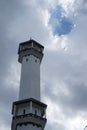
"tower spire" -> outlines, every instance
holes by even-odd
[[[32,37],[30,37],[30,40],[32,40]]]

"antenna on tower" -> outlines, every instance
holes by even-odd
[[[30,37],[30,40],[32,40],[32,37]]]

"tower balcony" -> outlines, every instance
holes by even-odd
[[[13,101],[12,112],[13,116],[12,125],[12,130],[16,130],[13,128],[16,128],[18,126],[26,125],[30,124],[35,125],[38,127],[41,127],[42,129],[43,130],[45,126],[47,120],[46,117],[46,111],[47,105],[41,102],[31,98],[30,99],[22,100],[14,102]]]
[[[21,43],[20,43],[18,51],[19,56],[18,60],[21,64],[22,60],[22,58],[25,56],[29,55],[33,55],[40,59],[40,62],[42,60],[44,47],[34,40],[30,39],[31,40]]]

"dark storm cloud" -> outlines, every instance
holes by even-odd
[[[56,124],[55,122],[55,126],[54,126],[54,123],[48,124],[46,126],[46,130],[54,130],[54,128],[55,127],[55,129],[56,130],[66,130],[64,126],[62,125],[64,124],[61,124],[57,122]],[[48,119],[48,121],[49,121],[49,120]]]
[[[16,44],[14,40],[10,39],[8,36],[8,25],[15,16],[16,18],[16,14],[19,13],[20,9],[19,11],[20,7],[19,9],[19,2],[17,1],[13,1],[9,0],[9,2],[8,2],[5,0],[1,0],[0,3],[0,68],[1,66],[0,71],[1,75],[7,71],[6,69],[7,69],[10,63],[11,58],[13,58],[13,57],[15,53],[14,53],[16,50],[15,44]]]
[[[58,107],[60,107],[63,113],[64,114],[68,117],[69,115],[71,119],[74,115],[74,117],[79,114],[81,113],[79,112],[84,112],[86,115],[87,105],[87,99],[86,101],[87,97],[87,86],[85,86],[82,84],[83,85],[78,85],[74,84],[74,86],[71,86],[70,84],[69,88],[67,88],[69,92],[69,95],[64,94],[66,93],[61,93],[61,91],[57,88],[56,92],[57,91],[59,91],[57,95],[53,93],[50,88],[52,88],[50,87],[54,87],[56,86],[51,86],[51,84],[49,89],[48,87],[47,89],[47,86],[46,85],[47,90],[49,91],[45,92],[47,91],[43,92],[46,93],[43,95],[49,98],[47,99],[51,99],[50,100],[58,105]],[[62,87],[62,90],[63,88],[62,84],[60,87]]]
[[[0,95],[0,122],[1,124],[5,124],[5,125],[9,126],[11,122],[11,115],[12,103],[14,100],[15,98],[17,100],[18,95],[16,94],[18,94],[17,90],[13,88],[15,86],[9,85],[9,86],[5,84],[4,79],[3,77],[1,81],[0,79],[0,89],[1,87]]]
[[[85,0],[82,1],[84,5],[87,4],[87,1]]]
[[[7,126],[10,126],[11,120],[11,107],[13,100],[17,98],[17,91],[13,89],[13,86],[9,86],[11,85],[5,83],[5,79],[7,75],[8,77],[8,70],[9,70],[11,65],[10,65],[12,60],[17,58],[16,57],[15,52],[17,52],[16,44],[17,44],[14,40],[10,39],[8,35],[8,26],[9,24],[18,14],[20,10],[18,10],[22,8],[21,7],[18,1],[16,0],[15,1],[9,0],[9,2],[6,0],[1,0],[0,3],[0,123],[1,125],[4,124]]]
[[[45,58],[45,66],[46,70],[45,71],[46,75],[44,78],[46,84],[44,86],[44,95],[50,99],[53,101],[51,102],[56,102],[58,106],[62,109],[63,113],[64,113],[70,116],[77,116],[75,115],[82,111],[86,112],[87,106],[87,79],[86,81],[87,74],[85,70],[87,70],[87,61],[83,60],[83,58],[78,55],[72,55],[72,56],[66,52],[67,53],[62,53],[58,51],[57,53],[52,52],[48,54],[47,53],[48,64]],[[48,67],[48,66],[50,66],[50,71]],[[50,79],[50,83],[49,81]],[[73,112],[74,110],[74,114]]]

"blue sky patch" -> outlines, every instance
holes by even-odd
[[[69,34],[72,30],[74,25],[72,20],[70,18],[63,16],[64,11],[62,7],[61,6],[57,6],[56,8],[50,11],[50,14],[49,25],[51,25],[53,30],[53,34],[56,35],[60,35],[58,36]]]

